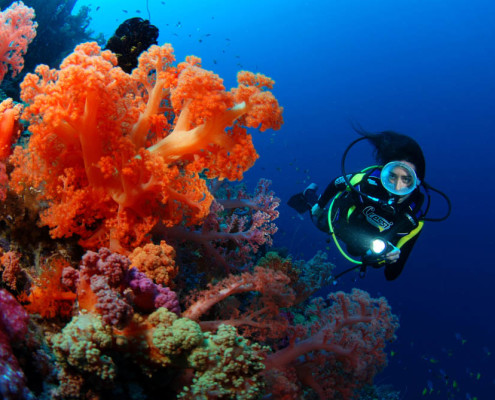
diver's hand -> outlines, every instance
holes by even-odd
[[[384,259],[385,259],[387,263],[394,263],[398,261],[400,257],[400,249],[396,247],[389,243],[389,245],[393,247],[393,250],[392,250],[386,254],[385,255]]]
[[[317,202],[312,208],[311,211],[311,215],[316,218],[318,218],[323,214],[324,210],[325,209],[320,208],[320,207]]]

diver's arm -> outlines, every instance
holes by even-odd
[[[390,281],[396,279],[402,272],[409,256],[419,235],[421,228],[416,232],[414,233],[412,237],[403,244],[400,248],[400,256],[397,262],[386,264],[384,272],[386,279]]]
[[[323,210],[330,200],[339,192],[345,190],[346,184],[342,176],[333,180],[327,187],[324,192],[319,198],[317,204]]]

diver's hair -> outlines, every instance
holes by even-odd
[[[383,166],[389,162],[402,160],[410,162],[415,165],[417,175],[420,180],[424,182],[426,166],[424,155],[422,150],[418,143],[409,136],[392,131],[385,131],[377,133],[368,132],[360,127],[353,126],[353,129],[359,134],[367,138],[375,148],[374,153],[375,160]]]

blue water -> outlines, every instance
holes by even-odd
[[[488,0],[332,0],[307,1],[251,0],[247,2],[178,0],[164,1],[148,0],[151,20],[160,30],[159,44],[172,42],[179,61],[190,53],[202,57],[204,68],[213,70],[224,78],[227,88],[234,84],[236,72],[241,68],[264,73],[276,80],[274,93],[285,108],[283,128],[277,132],[256,133],[254,140],[261,157],[245,178],[253,184],[261,177],[271,178],[276,194],[284,200],[314,180],[323,188],[331,179],[340,174],[340,158],[347,144],[358,136],[351,130],[351,121],[371,131],[394,130],[414,137],[423,147],[427,161],[426,181],[450,195],[453,205],[452,216],[446,222],[426,224],[403,273],[397,281],[387,283],[380,271],[371,271],[365,279],[344,278],[335,288],[345,290],[357,285],[373,294],[386,296],[401,322],[389,367],[377,377],[377,382],[393,384],[406,399],[492,399],[495,388],[495,327],[493,305],[495,301],[495,265],[493,261],[495,214],[492,204],[494,198],[495,86],[495,2]],[[349,267],[309,220],[299,220],[293,211],[282,204],[276,246],[287,246],[295,257],[311,258],[318,249],[326,249],[339,270]],[[78,1],[78,5],[92,4],[93,29],[109,37],[121,21],[134,16],[148,17],[145,1]],[[365,167],[371,163],[370,148],[360,143],[349,157],[349,169]],[[443,214],[445,206],[440,198],[435,196],[431,216]]]

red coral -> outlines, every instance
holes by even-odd
[[[2,201],[6,199],[7,192],[8,186],[8,176],[6,172],[6,167],[5,163],[1,162],[0,163],[0,201]]]
[[[49,70],[47,66],[38,66],[35,74],[28,74],[21,85],[21,98],[28,104],[22,116],[30,123],[31,138],[27,150],[17,148],[12,159],[15,166],[11,179],[12,187],[20,193],[30,186],[37,189],[37,198],[48,206],[41,215],[42,223],[50,227],[52,237],[67,237],[77,233],[81,238],[80,243],[87,248],[109,247],[122,253],[149,241],[149,232],[160,221],[169,226],[185,223],[191,225],[200,224],[209,212],[212,197],[200,172],[210,178],[239,179],[258,157],[240,118],[255,113],[263,128],[279,128],[282,121],[281,110],[273,96],[262,88],[253,88],[252,93],[243,95],[241,104],[236,104],[236,95],[226,91],[217,75],[199,68],[198,59],[191,59],[175,68],[173,50],[170,45],[154,46],[140,56],[138,66],[130,76],[117,67],[115,55],[98,47],[96,43],[83,43],[61,63],[60,70]],[[271,107],[259,108],[259,96],[272,98]],[[246,126],[254,126],[246,120]]]

